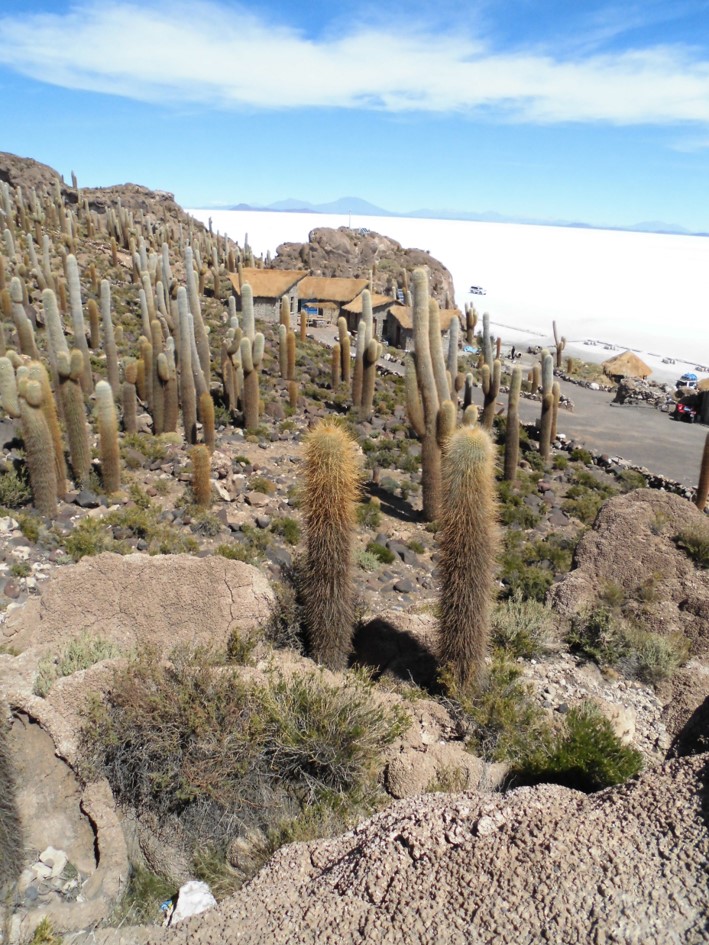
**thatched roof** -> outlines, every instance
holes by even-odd
[[[372,309],[375,310],[382,308],[388,308],[397,301],[393,298],[388,296],[377,294],[371,294],[371,301]],[[343,306],[343,311],[353,314],[362,314],[363,306],[363,301],[362,292],[348,304]]]
[[[389,310],[390,314],[397,320],[403,329],[408,330],[413,330],[412,310],[410,307],[398,304],[394,304]],[[441,332],[447,331],[453,318],[460,318],[460,311],[457,309],[441,309],[439,313]]]
[[[349,303],[368,285],[368,280],[363,278],[319,277],[307,276],[300,283],[298,289],[299,298],[304,301],[314,301],[318,303],[326,302]]]
[[[603,371],[609,376],[614,377],[625,377],[646,378],[652,373],[652,369],[640,359],[637,355],[630,351],[626,351],[602,363]]]
[[[709,378],[704,378],[698,382],[697,387],[699,391],[709,391]]]
[[[282,270],[272,269],[242,268],[241,281],[238,274],[229,273],[229,279],[237,295],[241,295],[241,283],[247,283],[251,287],[254,298],[260,298],[277,299],[288,293],[295,284],[306,276],[306,272],[302,270]]]

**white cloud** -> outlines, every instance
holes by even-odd
[[[395,112],[496,112],[507,120],[549,123],[566,121],[632,123],[709,122],[709,64],[687,48],[672,46],[630,50],[615,54],[588,54],[569,61],[535,51],[497,52],[476,37],[431,35],[424,30],[352,26],[349,32],[316,41],[291,28],[268,21],[247,10],[210,2],[139,5],[118,0],[109,3],[87,2],[63,14],[20,14],[0,17],[0,63],[33,79],[69,88],[108,93],[151,102],[191,102],[213,107],[266,109],[308,107],[372,108]]]

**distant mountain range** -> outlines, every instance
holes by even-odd
[[[628,226],[594,225],[578,221],[532,218],[505,215],[491,211],[484,212],[432,209],[425,208],[402,213],[386,210],[358,197],[343,197],[330,202],[315,204],[305,200],[290,198],[274,202],[266,206],[259,206],[242,203],[232,206],[213,208],[228,210],[336,214],[357,216],[404,217],[431,219],[510,223],[594,229],[605,229],[680,235],[708,236],[706,232],[694,232],[673,224],[657,221],[647,221]]]

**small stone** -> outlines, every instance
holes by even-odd
[[[18,598],[21,592],[18,582],[13,580],[10,580],[5,583],[4,590],[4,594],[8,597],[13,600]]]
[[[267,515],[257,515],[255,519],[256,524],[259,529],[264,529],[268,528],[271,523],[271,518]]]
[[[407,578],[404,578],[397,581],[394,585],[394,590],[400,593],[410,593],[414,590],[414,586],[411,580]]]
[[[245,500],[248,505],[261,508],[265,506],[269,503],[270,499],[268,496],[258,492],[250,492],[245,495]]]
[[[64,851],[58,850],[51,846],[49,846],[41,853],[39,858],[40,862],[50,867],[52,877],[59,876],[63,871],[68,861],[68,857]]]
[[[81,508],[89,509],[98,507],[101,503],[99,497],[89,490],[81,490],[76,496],[73,501],[75,505],[79,506]]]

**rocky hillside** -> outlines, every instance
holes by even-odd
[[[707,516],[686,498],[647,488],[648,476],[551,435],[545,456],[539,432],[503,418],[513,365],[503,352],[490,380],[465,351],[450,351],[450,405],[436,419],[442,443],[452,427],[487,409],[470,433],[498,463],[476,481],[496,496],[501,535],[488,642],[476,681],[454,680],[441,664],[442,521],[424,521],[422,495],[439,439],[415,435],[407,416],[405,379],[371,339],[349,377],[350,357],[307,336],[307,325],[254,324],[246,292],[238,313],[229,289],[242,252],[192,222],[169,196],[134,186],[76,191],[43,165],[4,156],[0,184],[0,696],[25,838],[0,824],[0,851],[16,876],[10,941],[25,943],[44,919],[83,942],[166,940],[160,909],[186,880],[203,879],[221,902],[217,911],[169,934],[183,941],[511,941],[705,942],[706,757],[675,758],[706,749],[709,530]],[[361,482],[329,517],[345,523],[336,545],[322,541],[318,560],[307,549],[313,503],[311,429],[330,419]],[[342,274],[394,275],[423,258],[378,235],[318,230],[307,248],[277,254],[284,266],[332,258]],[[319,666],[305,610],[305,592],[328,602],[349,599],[338,666]],[[469,549],[449,599],[460,599],[477,576]],[[502,451],[517,430],[513,478],[503,478]],[[332,561],[339,567],[337,591],[326,598],[324,571]],[[368,405],[355,399],[357,369],[367,370]],[[446,293],[445,270],[429,259],[434,287]]]
[[[315,276],[368,277],[371,270],[373,291],[394,296],[397,288],[408,285],[408,279],[415,268],[423,266],[428,268],[431,293],[443,308],[454,308],[455,298],[452,276],[443,264],[424,250],[405,248],[389,237],[364,229],[318,227],[310,231],[308,243],[284,243],[278,246],[276,255],[271,264],[276,269],[310,269]]]

